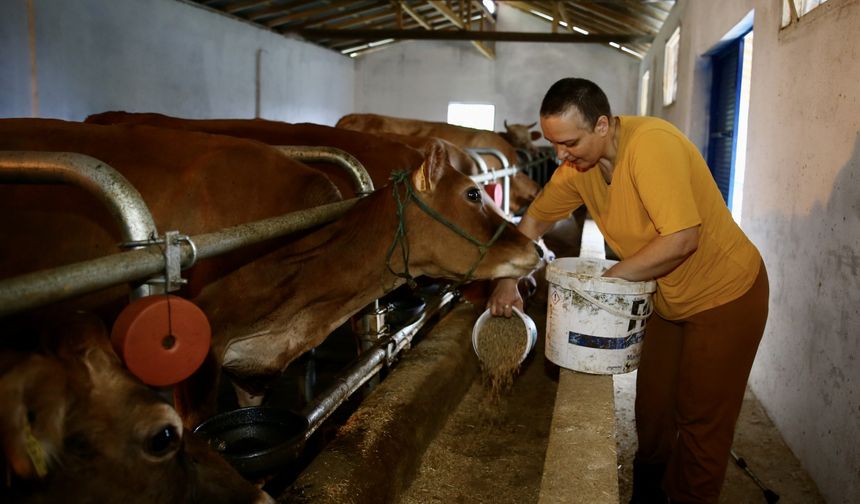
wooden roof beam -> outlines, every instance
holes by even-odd
[[[234,14],[237,12],[248,9],[260,7],[261,6],[270,5],[271,0],[246,0],[238,2],[232,3],[226,5],[223,10],[229,13]]]
[[[462,19],[440,0],[429,0],[429,3],[459,29],[467,31],[466,26]],[[477,40],[471,39],[471,43],[486,57],[491,60],[495,59],[494,51],[483,43]]]
[[[323,13],[327,13],[333,9],[337,9],[354,3],[354,0],[341,0],[312,9],[304,10],[276,18],[265,23],[270,28],[275,28],[281,25],[286,24],[294,20],[308,17]]]
[[[315,39],[338,39],[373,40],[390,38],[404,40],[460,40],[524,42],[583,43],[598,43],[603,44],[612,41],[620,43],[653,42],[653,36],[647,35],[615,34],[598,34],[586,36],[574,33],[565,33],[511,32],[484,31],[442,30],[427,31],[423,30],[356,29],[348,30],[309,29],[287,29],[283,32],[292,32],[306,38]]]
[[[420,14],[407,4],[402,2],[397,2],[405,12],[421,26],[427,30],[432,30],[432,27]]]
[[[480,9],[483,14],[483,18],[488,20],[491,24],[495,24],[496,20],[486,7],[481,0],[472,0],[472,4],[476,6]]]

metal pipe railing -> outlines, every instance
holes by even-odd
[[[71,298],[117,284],[143,279],[165,270],[165,257],[158,247],[149,247],[144,249],[123,252],[91,260],[0,280],[0,317],[38,306]],[[235,226],[219,231],[190,237],[197,247],[197,258],[205,258],[228,252],[245,246],[286,235],[316,225],[335,220],[352,207],[359,199],[351,199],[259,221]],[[191,245],[181,244],[181,261],[184,265],[192,260],[193,253]]]
[[[352,178],[357,196],[363,196],[372,193],[374,189],[372,179],[360,161],[349,153],[339,148],[315,146],[276,146],[291,158],[304,162],[326,162],[336,164],[344,168]]]
[[[465,149],[466,153],[473,159],[478,166],[482,174],[486,174],[490,172],[485,160],[477,153],[473,152],[469,149]]]
[[[305,433],[305,441],[309,438],[322,423],[347,399],[386,365],[391,364],[392,360],[401,350],[409,345],[416,334],[432,317],[438,313],[456,297],[455,293],[449,291],[430,302],[417,321],[397,332],[381,340],[373,347],[361,354],[355,362],[336,382],[320,395],[318,399],[307,405],[300,413],[308,419],[309,426]]]
[[[503,178],[503,207],[502,209],[505,214],[510,214],[510,177],[517,172],[516,166],[511,168],[515,170],[512,174],[507,175],[508,171],[511,166],[506,156],[500,151],[494,148],[466,148],[467,152],[472,152],[476,154],[492,155],[501,161],[502,167],[501,172],[506,173],[503,175],[499,175],[492,178]]]
[[[112,167],[92,157],[80,153],[60,152],[0,151],[0,183],[11,184],[65,184],[78,186],[97,198],[107,209],[111,216],[119,225],[121,236],[125,242],[141,241],[157,237],[157,230],[152,216],[141,195],[127,179]],[[139,297],[151,294],[159,290],[160,286],[152,286],[144,284],[135,288],[132,293],[132,297]]]

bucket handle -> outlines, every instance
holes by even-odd
[[[649,302],[650,309],[647,314],[635,315],[623,312],[605,304],[583,291],[573,286],[570,286],[573,291],[591,303],[617,317],[635,320],[644,320],[651,316],[653,312],[653,308]]]

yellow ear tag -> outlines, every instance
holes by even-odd
[[[47,468],[45,460],[44,452],[41,445],[32,432],[29,422],[27,422],[24,427],[25,431],[25,445],[27,453],[34,467],[39,478],[44,478],[47,474]]]
[[[418,170],[418,176],[415,182],[415,189],[420,192],[424,192],[428,189],[428,185],[425,170],[425,164],[423,161]]]

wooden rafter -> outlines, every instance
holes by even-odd
[[[538,13],[548,24],[543,32],[536,34],[503,32],[493,36],[495,18],[480,0],[186,0],[273,29],[280,33],[299,33],[318,45],[339,51],[385,38],[443,40],[468,40],[486,57],[495,58],[492,40],[519,42],[535,41],[596,42],[614,41],[642,54],[649,49],[652,38],[659,31],[677,0],[571,0],[561,1],[539,0],[503,0],[496,4],[518,9],[531,15]],[[590,35],[584,36],[573,32],[574,25],[588,31]]]
[[[411,7],[409,5],[402,2],[398,2],[406,13],[413,19],[422,27],[427,30],[432,30],[432,26],[416,11]]]
[[[442,2],[438,0],[429,0],[429,3],[435,8],[453,24],[458,28],[462,30],[467,30],[465,23],[446,5]],[[483,55],[489,59],[495,59],[495,55],[494,50],[478,40],[471,40],[471,42]]]
[[[236,13],[245,10],[271,4],[271,0],[247,0],[229,4],[223,9],[229,13]]]
[[[354,0],[342,0],[329,3],[314,9],[304,10],[294,13],[278,17],[265,23],[269,28],[274,28],[288,23],[288,22],[326,12],[344,7],[354,3]]]

